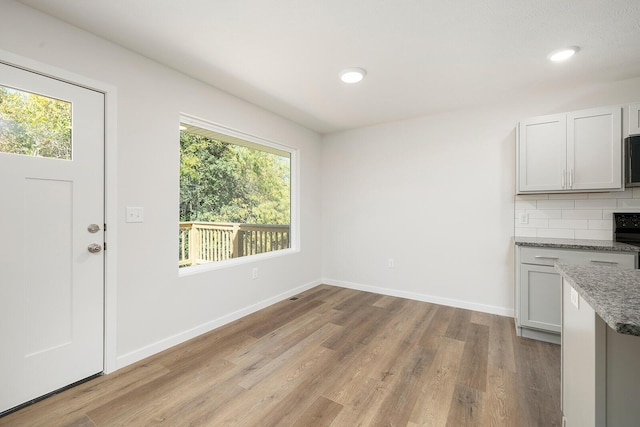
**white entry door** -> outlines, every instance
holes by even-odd
[[[104,259],[102,250],[104,236],[104,94],[0,63],[0,412],[4,411],[103,371]]]

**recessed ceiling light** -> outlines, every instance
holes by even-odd
[[[341,80],[345,83],[349,83],[350,84],[359,82],[363,79],[366,74],[366,70],[359,68],[348,68],[341,71],[339,75]]]
[[[552,52],[548,55],[548,59],[555,62],[560,62],[566,60],[571,57],[579,51],[579,47],[575,46],[560,49]]]
[[[183,125],[180,125],[179,128],[180,131],[184,131],[187,130],[187,127]]]

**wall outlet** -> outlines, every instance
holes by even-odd
[[[518,220],[519,224],[528,224],[529,222],[529,214],[527,213],[519,213]]]
[[[393,268],[395,267],[395,262],[393,258],[389,258],[388,261],[388,268],[392,269]]]
[[[252,268],[252,272],[251,277],[253,279],[257,279],[259,277],[258,268]]]
[[[571,291],[571,296],[570,294],[571,303],[577,308],[575,309],[579,309],[579,295],[577,291],[572,287],[570,289]]]

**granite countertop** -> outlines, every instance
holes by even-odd
[[[575,239],[543,238],[519,237],[514,237],[514,241],[516,245],[523,246],[574,249],[623,252],[640,252],[640,247],[635,246],[610,240],[597,240]]]
[[[619,333],[631,335],[640,336],[640,270],[626,270],[615,267],[594,266],[586,265],[569,265],[556,263],[555,268],[610,327]]]

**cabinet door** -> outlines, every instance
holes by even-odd
[[[567,117],[567,146],[568,190],[622,189],[622,130],[621,107],[607,107],[568,113]]]
[[[518,192],[556,191],[565,189],[566,181],[566,115],[561,114],[533,118],[520,122],[519,129],[517,152],[518,162]]]
[[[640,103],[634,103],[629,106],[629,135],[636,135],[640,134]]]
[[[559,333],[561,332],[561,286],[562,282],[560,274],[553,267],[540,265],[521,264],[520,275],[521,290],[520,291],[520,303],[521,313],[520,324],[523,326]]]

